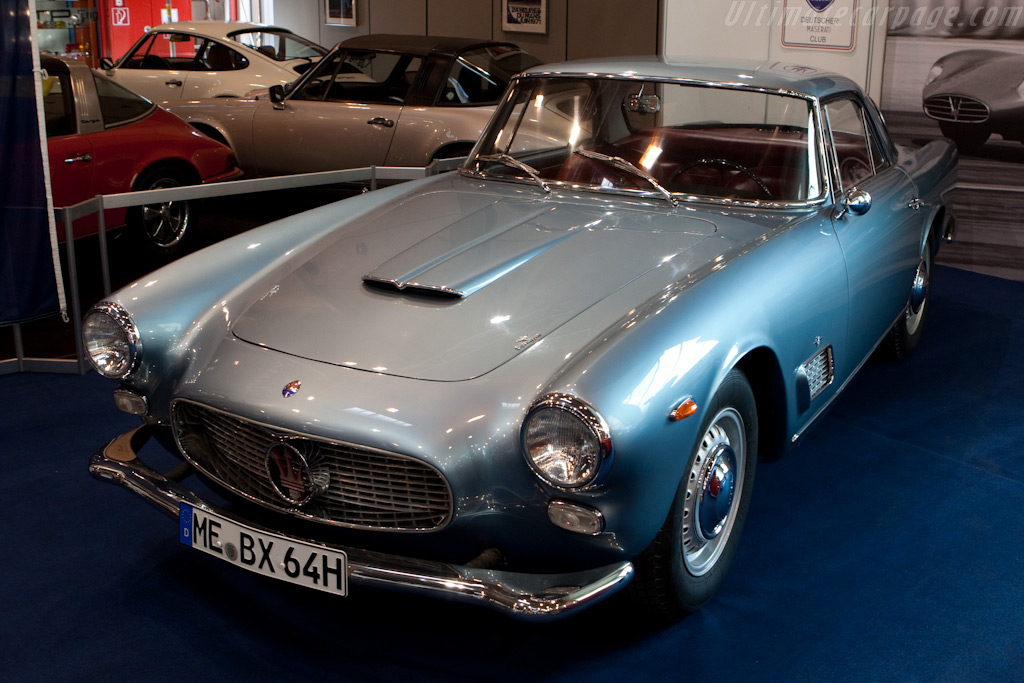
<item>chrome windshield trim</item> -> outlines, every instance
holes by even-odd
[[[809,209],[832,203],[835,185],[831,173],[831,147],[826,142],[823,131],[827,131],[821,99],[809,93],[783,88],[767,88],[739,82],[702,80],[691,78],[641,75],[636,73],[621,74],[556,71],[532,71],[514,76],[496,110],[498,110],[511,101],[519,82],[535,78],[583,78],[609,80],[627,80],[740,90],[807,100],[813,124],[812,132],[815,139],[811,142],[818,155],[819,193],[817,197],[804,200],[783,201],[751,200],[670,192],[671,198],[687,203],[697,203],[718,206],[791,210]],[[610,188],[593,185],[545,179],[545,194],[552,188],[578,190],[646,198],[662,197],[659,193],[629,188]],[[477,179],[536,185],[538,180],[489,174],[474,167],[475,162],[486,157],[471,154],[457,170],[461,176]],[[493,118],[488,128],[494,124]]]

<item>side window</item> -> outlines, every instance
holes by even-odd
[[[70,84],[70,78],[68,74],[47,75],[42,81],[43,104],[46,132],[47,138],[71,134],[75,132],[73,99]]]
[[[154,33],[142,42],[125,63],[123,68],[159,70],[193,70],[198,47],[201,47],[205,39],[195,37],[190,35],[174,33]]]
[[[160,50],[155,49],[154,44],[159,35],[155,34],[151,34],[139,44],[135,50],[129,56],[121,68],[140,69],[157,69],[166,70],[170,68],[166,59],[159,54]]]
[[[415,79],[421,64],[421,58],[408,55],[380,52],[351,51],[347,54],[341,64],[336,77],[328,91],[326,99],[330,101],[344,101],[399,104],[403,103],[409,88]]]
[[[116,83],[100,75],[94,74],[94,80],[105,128],[111,128],[136,119],[151,111],[154,107],[153,103],[130,91]]]
[[[410,86],[415,79],[421,64],[421,59],[415,56],[383,52],[361,51],[352,51],[345,53],[336,53],[328,60],[323,60],[317,64],[316,70],[292,99],[397,104],[403,103]]]
[[[853,99],[845,98],[830,102],[825,105],[835,150],[842,188],[849,188],[878,172],[885,165],[885,158],[873,133],[873,128],[868,122],[863,109],[859,102]]]
[[[338,70],[342,58],[344,54],[340,52],[335,52],[317,63],[314,72],[307,79],[300,89],[293,94],[291,99],[298,100],[323,100],[326,93]]]

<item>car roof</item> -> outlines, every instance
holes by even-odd
[[[430,53],[453,55],[474,47],[502,46],[520,49],[513,42],[484,40],[476,38],[390,34],[367,34],[348,39],[339,43],[338,47],[361,49],[371,49],[392,51],[425,56]]]
[[[89,71],[91,70],[88,64],[84,62],[67,58],[63,58],[48,54],[40,54],[40,66],[51,74],[56,73],[70,73],[74,70]]]
[[[581,75],[612,77],[670,79],[746,86],[775,91],[786,91],[824,99],[832,94],[851,90],[860,91],[859,86],[852,80],[842,75],[808,66],[777,61],[711,60],[700,58],[648,56],[580,60],[536,66],[527,70],[526,74]]]
[[[227,39],[230,34],[241,31],[270,30],[292,33],[289,29],[265,24],[248,22],[228,22],[210,21],[175,22],[154,26],[149,31],[177,31],[217,38]]]

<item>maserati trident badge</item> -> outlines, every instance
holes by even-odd
[[[265,464],[268,476],[275,491],[282,500],[292,505],[301,506],[308,502],[318,491],[309,465],[302,453],[287,443],[279,442],[271,445],[266,451]]]
[[[301,386],[301,381],[296,380],[287,384],[282,390],[282,397],[288,398],[294,396],[299,390]]]

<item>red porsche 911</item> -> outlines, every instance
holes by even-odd
[[[43,55],[43,100],[54,207],[70,206],[99,195],[165,188],[233,179],[241,174],[230,148],[204,135],[169,112],[90,69],[85,63]],[[172,201],[129,209],[108,210],[104,222],[111,227],[123,225],[158,255],[173,256],[182,250],[194,222],[193,209],[189,201]],[[73,231],[76,238],[97,232],[95,216],[77,220]]]

